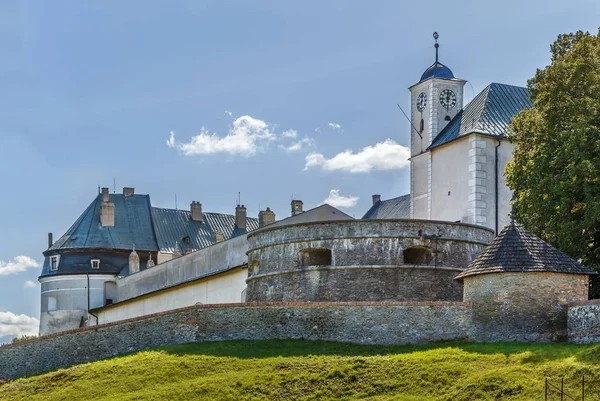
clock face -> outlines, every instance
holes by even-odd
[[[417,109],[419,112],[423,112],[427,104],[427,97],[425,93],[423,92],[421,92],[418,97],[416,103]]]
[[[441,106],[443,107],[447,110],[449,110],[453,108],[456,104],[456,96],[454,92],[449,89],[444,89],[441,93],[439,98]]]

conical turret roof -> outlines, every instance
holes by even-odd
[[[513,272],[551,272],[587,275],[596,274],[594,271],[575,261],[549,244],[513,222],[502,230],[490,245],[482,252],[475,259],[456,279],[461,280],[465,277],[490,273]]]

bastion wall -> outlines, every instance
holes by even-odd
[[[493,232],[483,227],[457,223],[439,222],[427,220],[350,220],[346,221],[306,223],[263,229],[249,234],[247,302],[293,301],[328,302],[347,301],[462,301],[463,293],[462,284],[453,279],[493,240]]]

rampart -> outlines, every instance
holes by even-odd
[[[471,336],[471,304],[459,302],[439,302],[435,303],[414,302],[410,303],[267,303],[243,304],[200,305],[113,323],[58,333],[23,342],[0,347],[0,379],[12,379],[131,352],[167,345],[205,341],[214,341],[244,339],[299,339],[336,341],[369,344],[403,344],[458,340],[469,340]]]

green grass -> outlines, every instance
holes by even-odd
[[[302,400],[377,400],[414,401],[443,400],[543,400],[543,384],[545,376],[553,378],[556,385],[564,375],[567,388],[580,397],[580,378],[584,373],[589,380],[597,380],[593,394],[586,394],[586,401],[600,401],[600,345],[548,344],[543,345],[507,343],[492,344],[448,343],[419,346],[368,346],[337,343],[284,340],[278,341],[236,341],[190,344],[162,348],[80,365],[37,376],[0,384],[0,400]]]

